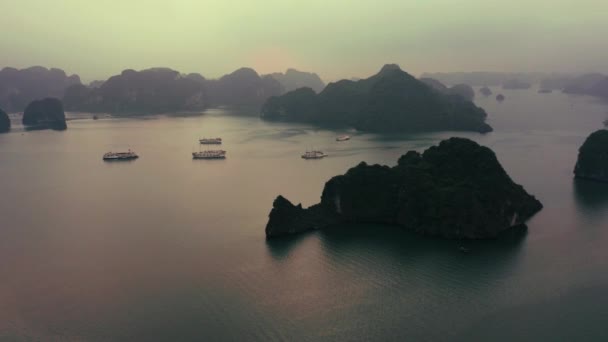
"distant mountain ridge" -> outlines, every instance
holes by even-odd
[[[298,71],[298,70],[291,68],[284,73],[274,73],[267,75],[273,78],[280,82],[283,87],[283,91],[287,92],[295,90],[299,88],[307,87],[313,89],[317,93],[321,92],[325,88],[325,84],[317,74],[315,73]]]
[[[11,125],[10,119],[6,112],[4,112],[0,107],[0,133],[5,133],[9,131],[10,131]]]
[[[63,99],[66,110],[73,111],[80,111],[122,113],[154,113],[177,110],[196,109],[204,109],[208,104],[204,84],[182,75],[178,72],[167,68],[152,68],[140,71],[126,69],[119,75],[112,76],[97,88],[90,88],[80,84],[69,87],[66,91]]]
[[[533,84],[538,83],[543,79],[554,74],[550,74],[541,72],[497,72],[475,71],[473,72],[430,72],[424,73],[419,77],[424,78],[433,78],[447,85],[453,85],[462,83],[471,85],[472,86],[500,86],[504,83],[510,80],[519,80],[519,81]]]
[[[282,94],[287,89],[310,86],[319,91],[325,86],[317,74],[288,69],[285,73],[276,73],[269,75],[260,75],[252,68],[241,68],[218,79],[207,79],[199,73],[184,74],[169,68],[152,68],[139,71],[128,69],[105,80],[96,80],[87,85],[82,84],[78,75],[67,76],[63,70],[40,67],[32,67],[21,70],[6,67],[0,71],[0,107],[9,112],[23,111],[32,101],[50,97],[63,99],[65,109],[69,111],[105,112],[117,114],[150,114],[175,111],[196,111],[219,106],[260,107],[269,97]]]
[[[475,94],[474,90],[469,84],[457,84],[451,87],[445,85],[439,81],[431,78],[420,78],[420,82],[421,81],[443,94],[449,94],[458,95],[469,101],[473,101]]]
[[[65,90],[69,85],[82,84],[78,75],[72,75],[68,76],[63,70],[55,68],[48,69],[40,66],[35,66],[19,70],[15,68],[7,67],[0,70],[0,107],[9,113],[23,111],[28,104],[34,100],[50,97],[62,98]]]
[[[168,68],[152,68],[139,71],[131,70],[125,70],[119,75],[112,76],[105,82],[94,82],[99,87],[79,85],[75,85],[67,89],[64,98],[64,103],[67,110],[75,111],[108,112],[119,114],[150,114],[177,111],[188,111],[203,110],[210,107],[223,106],[259,106],[270,96],[282,94],[281,84],[270,76],[261,76],[254,70],[250,68],[241,68],[216,80],[210,80],[197,73],[183,74]]]
[[[262,119],[304,122],[327,126],[349,126],[363,131],[382,132],[408,132],[448,130],[488,132],[493,129],[484,121],[487,115],[485,111],[459,95],[443,94],[400,69],[397,64],[387,64],[376,75],[357,81],[343,80],[329,84],[317,95],[311,88],[301,88],[283,95],[270,98],[262,107]]]

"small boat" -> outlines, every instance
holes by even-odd
[[[336,138],[336,142],[337,140],[338,142],[350,140],[351,137],[348,135],[341,135]]]
[[[463,246],[460,246],[459,249],[460,252],[464,253],[468,253],[469,251],[469,249]]]
[[[314,150],[312,151],[306,151],[301,157],[304,159],[320,159],[328,156],[328,155],[321,151]]]
[[[104,154],[103,156],[103,160],[106,161],[116,161],[133,160],[138,158],[139,156],[134,152],[130,150],[126,151],[128,152],[109,152]]]
[[[199,139],[200,144],[222,144],[222,138],[218,138],[220,137],[216,138],[203,138]]]
[[[552,93],[552,90],[550,89],[544,88],[542,88],[538,90],[538,94],[539,93],[543,94]]]
[[[98,120],[98,116],[97,115],[93,115],[93,120]]]
[[[192,153],[193,159],[225,159],[226,157],[226,151],[222,150],[207,150],[203,151],[195,152]]]

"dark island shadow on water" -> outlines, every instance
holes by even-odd
[[[306,233],[267,240],[267,246],[274,259],[281,260],[287,259],[294,248],[305,240],[316,237],[320,240],[323,252],[333,258],[359,257],[363,254],[368,254],[381,259],[402,261],[410,259],[414,262],[428,254],[440,259],[451,260],[472,260],[473,267],[463,272],[474,274],[480,268],[485,270],[490,265],[491,272],[499,270],[501,265],[506,266],[515,261],[527,234],[527,230],[510,231],[503,234],[497,239],[481,240],[453,240],[422,236],[413,232],[407,231],[397,226],[374,224],[344,224],[326,228],[319,231]]]
[[[440,253],[438,254],[470,256],[483,253],[486,258],[488,253],[510,254],[516,251],[521,247],[521,243],[527,234],[527,230],[513,231],[506,232],[496,239],[478,240],[467,240],[445,239],[434,237],[424,236],[393,225],[369,224],[345,224],[331,227],[321,230],[319,234],[324,247],[333,250],[347,248],[351,245],[362,245],[383,251],[413,254]]]
[[[578,179],[573,179],[573,195],[578,210],[584,217],[592,222],[597,219],[598,219],[607,214],[608,208],[608,183],[604,183]]]
[[[312,237],[316,232],[305,232],[297,235],[280,237],[270,239],[266,239],[266,244],[271,255],[275,260],[279,261],[286,260],[294,249],[294,248],[305,240]]]

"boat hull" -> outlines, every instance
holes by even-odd
[[[134,160],[140,158],[137,156],[134,156],[130,157],[103,157],[103,160],[106,161],[125,161]]]

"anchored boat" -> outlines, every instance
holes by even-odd
[[[199,139],[200,144],[222,144],[222,138],[216,137],[218,138],[203,138]]]
[[[137,159],[139,156],[134,152],[130,150],[126,151],[128,152],[109,152],[104,154],[103,156],[103,160],[106,161],[117,161],[130,160]]]
[[[328,155],[321,151],[314,150],[312,151],[306,151],[301,157],[304,159],[321,159],[328,156]]]
[[[225,159],[226,157],[226,151],[222,150],[207,150],[203,151],[195,152],[192,153],[193,159]]]
[[[343,135],[338,137],[337,136],[336,141],[340,142],[341,141],[345,141],[350,140],[351,137],[348,135]]]

